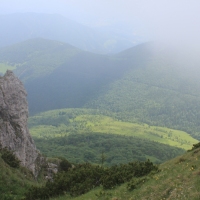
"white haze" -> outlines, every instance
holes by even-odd
[[[200,44],[200,28],[199,24],[200,20],[200,1],[196,0],[119,0],[47,0],[0,0],[0,14],[14,13],[19,12],[29,12],[52,13],[58,13],[66,17],[91,26],[102,26],[122,23],[124,24],[123,28],[129,30],[131,26],[133,35],[144,35],[150,40],[163,40],[171,43],[178,42],[190,44]]]
[[[171,46],[178,52],[179,51],[182,58],[183,58],[188,62],[197,63],[194,67],[200,65],[200,60],[199,56],[200,48],[200,1],[196,0],[119,0],[45,0],[0,0],[0,14],[5,14],[21,12],[55,13],[60,14],[68,18],[89,26],[97,28],[108,27],[106,26],[116,27],[112,29],[130,37],[140,36],[145,41],[158,41],[163,44]]]

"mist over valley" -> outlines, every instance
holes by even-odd
[[[28,121],[23,119],[29,130],[35,144],[41,155],[39,164],[44,157],[49,163],[43,164],[43,171],[39,172],[36,184],[31,178],[24,184],[28,187],[13,194],[9,193],[10,188],[2,187],[4,192],[3,200],[9,196],[20,199],[51,199],[56,198],[61,199],[79,197],[95,199],[114,199],[115,195],[121,199],[146,199],[149,192],[149,199],[178,199],[179,195],[175,185],[169,182],[172,178],[180,188],[187,187],[178,181],[181,176],[189,184],[194,185],[193,192],[188,192],[186,199],[195,199],[199,194],[199,182],[193,176],[198,173],[200,129],[200,59],[199,55],[200,49],[199,30],[195,21],[200,19],[193,2],[189,6],[185,1],[169,2],[163,1],[163,4],[156,0],[153,4],[127,0],[126,4],[119,1],[103,2],[95,4],[86,0],[76,3],[80,0],[65,2],[61,0],[57,3],[50,1],[47,7],[38,7],[39,1],[31,2],[29,7],[21,0],[21,4],[16,4],[15,9],[4,2],[4,6],[0,8],[0,67],[2,98],[2,106],[0,110],[0,122],[5,123],[11,119],[8,114],[3,114],[11,101],[5,102],[6,96],[3,91],[11,82],[12,78],[8,79],[11,70],[14,76],[21,81],[25,88],[27,96],[29,114],[15,114],[29,116]],[[0,162],[5,173],[7,164],[12,170],[12,165],[5,158],[10,159],[9,146],[0,150]],[[13,171],[13,177],[6,175],[7,179],[14,181],[15,174],[19,189],[22,180],[18,174],[29,174],[19,167],[17,171]],[[19,125],[12,121],[11,125],[16,132],[16,141],[22,141],[19,135]],[[49,177],[49,166],[54,166],[55,174],[49,183],[44,177]],[[2,126],[0,136],[5,136]],[[192,174],[193,179],[189,179],[189,170]],[[14,104],[10,111],[18,108]],[[162,184],[156,183],[158,179],[162,180]],[[151,191],[151,187],[155,187],[155,192]],[[30,183],[35,183],[31,190]],[[162,186],[165,189],[156,189]]]

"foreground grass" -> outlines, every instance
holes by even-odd
[[[90,192],[81,196],[74,198],[67,196],[60,197],[51,199],[54,200],[62,200],[66,199],[77,200],[148,200],[176,200],[180,199],[185,200],[199,200],[200,198],[200,148],[197,149],[176,158],[167,162],[159,166],[160,172],[153,174],[148,177],[148,180],[143,183],[143,184],[132,191],[127,190],[126,184],[124,184],[111,190],[104,191],[100,188],[93,190]]]
[[[20,200],[23,198],[24,194],[31,185],[38,185],[34,178],[30,172],[30,171],[23,167],[15,168],[10,167],[9,165],[5,163],[1,157],[1,152],[0,154],[0,199],[3,200]]]

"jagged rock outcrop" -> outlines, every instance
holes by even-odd
[[[16,156],[21,162],[21,164],[31,170],[35,176],[37,176],[41,166],[41,164],[45,159],[41,157],[41,156],[35,145],[33,140],[30,135],[29,131],[27,127],[28,111],[28,104],[26,98],[27,94],[21,81],[16,77],[12,71],[7,71],[3,77],[0,77],[0,143],[3,148],[6,147],[10,150],[12,150]]]

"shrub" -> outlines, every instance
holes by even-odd
[[[41,199],[47,199],[54,196],[62,195],[66,193],[70,194],[72,196],[77,196],[83,194],[87,192],[95,187],[100,185],[100,179],[103,173],[104,169],[101,167],[92,165],[88,163],[84,163],[86,164],[80,164],[73,168],[72,168],[66,172],[67,171],[62,171],[55,175],[54,180],[53,182],[48,181],[45,186],[40,188],[36,187],[32,187],[26,194],[26,200]]]
[[[143,177],[137,178],[135,177],[131,179],[127,184],[127,189],[129,190],[133,190],[137,188],[143,184],[145,183],[143,182],[146,182],[148,180],[147,177]]]
[[[59,166],[60,167],[59,170],[61,171],[65,171],[66,173],[69,169],[70,168],[72,167],[72,164],[67,160],[63,158],[62,159]]]
[[[11,167],[15,168],[19,168],[20,164],[20,163],[19,159],[15,156],[13,152],[8,150],[9,149],[5,148],[3,149],[2,150],[2,156],[1,156],[4,161]]]
[[[193,144],[193,146],[191,150],[187,150],[189,151],[187,152],[192,151],[200,147],[200,142],[196,144]]]
[[[118,166],[114,166],[109,168],[105,171],[104,175],[101,179],[102,184],[104,189],[110,189],[116,186],[129,181],[134,177],[141,177],[148,174],[152,171],[157,171],[158,169],[158,167],[148,160],[145,162],[138,162],[140,161],[133,162],[126,164]]]
[[[53,182],[48,181],[45,186],[40,188],[36,187],[32,187],[26,194],[26,200],[43,199],[49,199],[50,197],[57,196],[65,194],[68,194],[72,196],[77,196],[85,193],[98,186],[102,185],[104,189],[110,189],[116,186],[129,181],[134,177],[140,177],[148,174],[153,170],[158,170],[157,166],[153,165],[149,160],[145,162],[134,162],[127,164],[117,166],[113,166],[109,168],[105,168],[98,166],[92,165],[88,163],[78,165],[73,168],[68,169],[68,162],[64,161],[66,165],[67,171],[61,171],[53,177]],[[130,185],[131,188],[136,183],[132,183],[132,186]]]

